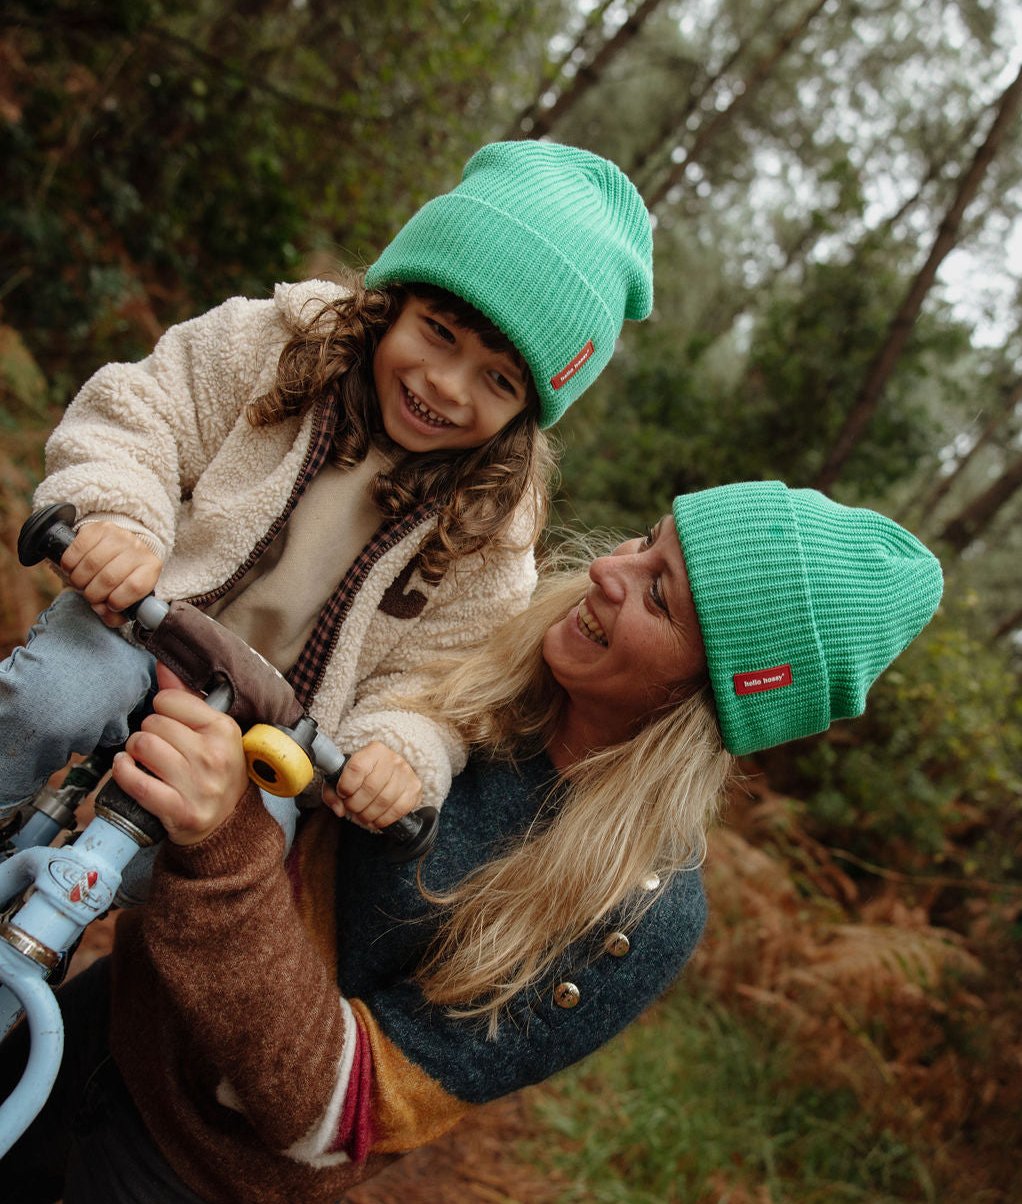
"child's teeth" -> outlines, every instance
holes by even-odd
[[[410,408],[425,420],[435,425],[442,426],[453,425],[448,420],[437,414],[421,403],[415,395],[406,389],[406,397]]]

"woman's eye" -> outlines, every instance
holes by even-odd
[[[661,578],[657,577],[652,582],[650,588],[650,597],[656,607],[665,613],[669,613],[666,601],[663,595]]]
[[[641,541],[640,545],[643,550],[650,548],[653,544],[655,540],[654,532],[652,528],[647,528],[645,534],[641,537]]]

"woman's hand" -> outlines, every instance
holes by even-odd
[[[161,820],[171,841],[182,846],[200,842],[229,817],[249,785],[239,726],[233,719],[209,707],[202,698],[186,689],[176,675],[158,663],[157,676],[160,689],[154,700],[154,711],[143,720],[141,730],[129,736],[125,752],[115,758],[112,775],[119,785],[147,810]]]
[[[384,828],[418,807],[422,799],[421,781],[404,757],[376,740],[348,757],[335,790],[325,785],[322,792],[323,802],[340,817],[348,816],[364,826]]]
[[[133,532],[114,523],[101,521],[84,524],[78,531],[74,541],[61,557],[61,565],[71,586],[80,591],[106,625],[116,628],[127,621],[121,612],[153,591],[162,569],[162,562]]]

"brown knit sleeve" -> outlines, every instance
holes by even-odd
[[[231,817],[201,843],[189,847],[166,845],[157,862],[150,899],[118,934],[119,954],[115,952],[114,1050],[127,1080],[132,1076],[124,1061],[146,1063],[155,1044],[164,1049],[169,1039],[191,1047],[166,1052],[166,1058],[198,1058],[208,1069],[207,1082],[243,1114],[270,1148],[286,1150],[318,1124],[335,1090],[338,1064],[346,1035],[344,1013],[332,973],[303,927],[284,865],[282,834],[252,787]]]

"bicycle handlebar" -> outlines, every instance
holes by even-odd
[[[55,1083],[63,1051],[64,1035],[61,1014],[48,979],[90,923],[113,907],[122,872],[140,848],[164,838],[165,832],[160,821],[125,793],[113,780],[108,780],[95,800],[95,816],[75,842],[53,848],[44,844],[12,845],[14,852],[0,861],[0,908],[29,887],[35,888],[0,921],[0,1040],[24,1010],[31,1037],[28,1064],[16,1088],[0,1106],[0,1158],[7,1152],[42,1109]],[[57,564],[76,536],[72,528],[76,515],[73,505],[52,505],[32,515],[23,526],[18,542],[18,560],[27,567],[49,558]],[[383,829],[387,860],[405,861],[425,854],[435,841],[438,818],[436,808],[424,807]],[[304,715],[293,728],[277,728],[323,775],[325,781],[335,786],[347,758],[318,728],[311,716]],[[155,631],[171,609],[152,593],[124,611],[148,631]],[[232,706],[233,694],[228,682],[216,678],[204,692],[207,703],[224,712]],[[252,653],[237,637],[228,637]]]
[[[75,507],[69,503],[57,503],[32,514],[22,527],[17,546],[19,561],[27,568],[47,558],[58,565],[63,554],[75,539],[73,527],[76,517]],[[388,856],[391,861],[412,860],[429,851],[435,841],[438,818],[437,809],[425,806],[401,818],[382,830],[382,834],[389,843]],[[336,784],[346,758],[317,728],[312,739],[299,733],[297,724],[295,728],[277,729],[294,741],[331,786]],[[147,631],[154,631],[168,614],[168,604],[150,594],[123,611],[127,616],[136,619]],[[277,794],[271,780],[253,771],[254,757],[249,755],[250,775],[263,788]],[[232,701],[215,701],[212,689],[207,694],[207,702],[221,710],[228,710]],[[134,814],[137,804],[131,806],[118,800],[117,805]],[[264,662],[267,672],[277,673],[273,667]],[[241,646],[240,638],[231,636],[232,642]],[[308,715],[305,722],[315,725],[315,721]]]

